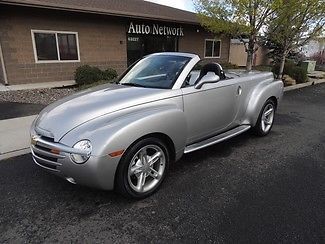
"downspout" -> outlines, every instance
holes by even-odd
[[[228,58],[227,62],[230,63],[230,59],[231,47],[232,43],[231,42],[231,37],[229,37],[229,45],[228,54]]]
[[[1,43],[0,41],[0,62],[2,67],[4,79],[5,85],[9,85],[7,77],[7,74],[5,65],[3,55]]]

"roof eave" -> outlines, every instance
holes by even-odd
[[[138,19],[147,19],[166,22],[171,22],[171,21],[183,24],[200,25],[200,23],[199,22],[191,21],[183,21],[166,18],[157,18],[156,16],[148,15],[140,15],[142,16],[137,15],[127,12],[112,11],[110,12],[102,11],[94,9],[92,10],[81,8],[71,8],[64,6],[57,6],[52,4],[44,5],[39,5],[27,3],[21,3],[10,1],[5,1],[5,0],[0,2],[0,4],[10,5],[15,6],[29,7],[42,9],[57,10],[81,13],[93,14],[110,16],[127,18],[126,17]]]

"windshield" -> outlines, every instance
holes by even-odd
[[[139,61],[123,76],[119,82],[120,84],[124,85],[142,87],[154,88],[171,89],[175,82],[178,77],[187,63],[191,60],[189,57],[178,56],[172,55],[156,55],[150,56],[144,58]]]

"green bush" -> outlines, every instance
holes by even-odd
[[[88,65],[84,65],[79,67],[78,67],[75,72],[75,80],[76,82],[79,86],[91,84],[95,83],[101,80],[111,80],[117,77],[117,72],[113,69],[109,68],[104,71],[101,70],[97,67],[93,67]]]
[[[291,77],[296,80],[297,83],[305,83],[307,80],[307,71],[306,71],[301,67],[297,66],[294,62],[290,61],[285,64],[285,65],[283,73],[290,76]],[[277,75],[279,72],[280,68],[280,64],[276,64],[272,69],[272,72]]]
[[[75,80],[78,85],[82,85],[89,84],[96,82],[100,80],[102,75],[102,71],[100,69],[96,67],[92,67],[88,65],[85,65],[78,67],[76,71],[75,72]]]
[[[301,67],[297,66],[295,66],[295,67],[287,72],[289,76],[295,79],[297,83],[303,83],[307,82],[308,77],[307,76],[307,71]]]
[[[291,61],[287,61],[285,64],[283,73],[286,74],[286,71],[292,69],[293,69],[294,66],[296,66],[295,63],[294,63]],[[272,68],[272,72],[276,75],[280,74],[279,73],[280,67],[280,63],[275,63],[273,67]]]
[[[113,68],[109,68],[104,71],[102,71],[102,79],[105,80],[112,80],[116,78],[117,78],[118,75],[116,70],[112,69]]]

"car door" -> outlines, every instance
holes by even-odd
[[[228,128],[234,125],[234,121],[237,114],[240,89],[236,84],[227,80],[222,80],[215,83],[208,83],[203,85],[200,89],[196,89],[193,85],[182,88],[183,99],[185,116],[187,120],[187,129],[188,133],[187,144],[190,144],[200,140],[222,132]]]

